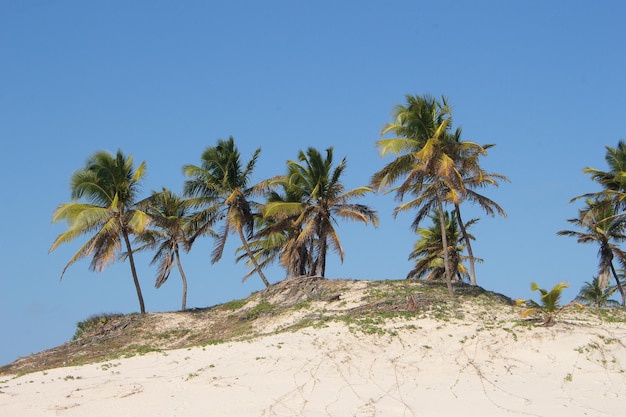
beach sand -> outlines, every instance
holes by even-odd
[[[250,340],[151,353],[94,364],[40,371],[19,376],[0,376],[0,417],[68,416],[169,417],[222,416],[325,416],[348,417],[393,416],[621,416],[626,415],[626,325],[622,323],[559,323],[552,327],[502,325],[493,329],[476,321],[422,319],[389,320],[383,327],[354,326],[342,321],[254,338]]]

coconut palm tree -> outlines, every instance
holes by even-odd
[[[417,232],[421,239],[416,242],[413,250],[408,258],[415,261],[415,267],[407,274],[407,279],[416,278],[422,278],[426,281],[445,280],[445,271],[443,259],[443,249],[439,214],[435,212],[429,216],[433,224],[428,228],[420,228]],[[462,281],[469,278],[468,269],[461,263],[469,258],[462,254],[465,248],[462,242],[463,238],[458,228],[457,218],[446,211],[443,216],[446,222],[445,228],[447,235],[448,249],[451,268],[455,281]],[[465,225],[467,229],[476,220],[474,220]],[[467,235],[472,239],[472,235]],[[482,261],[480,258],[476,261]]]
[[[618,287],[611,287],[603,290],[600,286],[598,277],[593,277],[592,282],[585,282],[579,293],[575,299],[575,301],[588,306],[592,306],[600,308],[608,306],[616,306],[620,303],[610,298]]]
[[[299,210],[306,202],[303,188],[290,184],[286,176],[276,177],[267,195],[266,207],[267,203],[283,204],[282,210],[273,215],[261,215],[256,218],[257,230],[253,238],[249,243],[253,253],[262,268],[278,260],[285,269],[288,277],[308,275],[307,268],[313,262],[310,258],[308,245],[301,245],[289,244],[294,242],[302,230],[302,225],[298,223],[299,214],[286,211],[287,206]],[[238,262],[244,258],[243,254],[236,258]],[[255,270],[251,270],[245,278],[249,277]],[[244,252],[243,248],[239,248],[238,252]]]
[[[252,174],[261,149],[257,149],[244,168],[242,164],[241,157],[232,136],[227,140],[218,140],[216,146],[208,146],[202,154],[200,166],[186,164],[183,168],[183,172],[189,179],[184,182],[184,194],[189,197],[193,205],[200,210],[193,220],[197,223],[196,234],[192,239],[204,233],[216,223],[222,222],[223,226],[217,237],[215,247],[212,253],[211,262],[214,263],[221,259],[228,235],[232,232],[237,233],[249,258],[262,281],[266,287],[271,286],[257,262],[248,244],[248,238],[253,235],[254,223],[254,215],[253,208],[256,204],[250,199],[256,196],[262,195],[267,186],[264,182],[250,186]]]
[[[392,189],[396,194],[396,198],[401,202],[406,192],[418,196],[409,207],[413,207],[420,202],[430,202],[439,213],[441,228],[445,226],[444,211],[444,203],[460,203],[466,191],[462,174],[455,159],[457,155],[473,150],[480,153],[485,153],[479,145],[469,142],[458,142],[450,140],[450,132],[452,120],[452,112],[444,96],[440,101],[428,95],[420,96],[406,95],[407,105],[399,105],[394,108],[393,117],[394,121],[384,126],[381,132],[381,136],[392,133],[394,137],[376,141],[381,157],[389,154],[400,155],[372,176],[371,185],[378,190],[390,189],[397,181],[402,180],[400,185]],[[453,295],[452,278],[445,230],[442,229],[445,275],[449,293]],[[430,207],[416,217],[417,223],[430,212]],[[428,195],[420,199],[427,189]]]
[[[297,161],[287,161],[288,173],[283,180],[284,187],[292,194],[287,198],[267,202],[263,210],[263,216],[280,221],[287,220],[289,229],[293,232],[283,250],[283,264],[288,266],[289,271],[307,271],[307,275],[325,276],[327,250],[329,248],[339,254],[341,261],[344,261],[344,252],[337,232],[334,226],[338,219],[360,221],[366,224],[372,223],[376,227],[379,220],[375,211],[364,205],[351,203],[352,200],[360,198],[373,190],[369,187],[359,187],[346,191],[341,179],[346,167],[346,157],[333,169],[333,147],[326,149],[325,158],[316,148],[308,148],[306,152],[300,150]]]
[[[444,187],[442,194],[446,196],[452,196],[448,199],[453,202],[455,215],[468,253],[470,283],[477,286],[475,271],[475,258],[471,244],[472,237],[467,233],[461,214],[461,203],[468,202],[478,204],[487,215],[494,216],[498,214],[506,217],[505,211],[494,201],[480,194],[475,190],[489,186],[498,186],[500,181],[509,181],[505,175],[485,172],[478,163],[478,158],[483,155],[481,148],[485,150],[495,145],[485,145],[479,148],[471,147],[459,147],[455,150],[465,152],[457,154],[454,158],[458,166],[458,170],[462,177],[462,183],[465,188],[464,193],[457,193]],[[422,220],[432,212],[437,210],[438,205],[436,183],[428,181],[420,184],[410,194],[415,198],[399,205],[394,211],[394,218],[399,212],[417,210],[412,225],[412,230],[417,231]],[[448,140],[459,143],[461,130],[457,129],[454,133],[450,135]]]
[[[153,192],[152,196],[138,204],[150,216],[151,226],[136,236],[136,241],[142,244],[137,250],[143,250],[148,249],[157,250],[150,264],[158,264],[155,287],[159,288],[167,281],[174,266],[177,266],[182,282],[182,303],[181,310],[186,310],[187,290],[187,279],[180,260],[180,253],[181,249],[188,253],[192,245],[193,228],[191,202],[163,187],[161,192]],[[215,235],[211,229],[206,232]]]
[[[579,210],[579,214],[577,218],[566,220],[583,231],[564,230],[557,232],[558,235],[576,237],[579,243],[593,243],[599,245],[598,256],[599,260],[598,273],[598,286],[604,292],[609,284],[610,277],[613,275],[622,298],[622,306],[625,302],[626,295],[620,281],[613,262],[616,257],[622,265],[626,265],[626,253],[619,248],[616,244],[626,240],[626,234],[624,234],[625,224],[615,212],[615,207],[612,201],[608,199],[594,200],[587,198],[585,207]]]
[[[592,180],[603,186],[604,190],[598,193],[589,193],[574,199],[583,198],[603,196],[601,197],[607,197],[614,201],[620,210],[626,209],[626,143],[623,141],[619,141],[617,147],[613,148],[609,146],[605,147],[606,151],[605,157],[609,170],[605,171],[589,167],[583,169],[583,173],[589,174]]]
[[[61,204],[53,214],[53,222],[64,220],[68,223],[68,230],[59,235],[50,248],[50,252],[54,251],[60,244],[69,242],[83,235],[92,235],[73,256],[62,271],[61,279],[69,266],[80,259],[91,256],[90,269],[99,272],[114,261],[124,246],[128,255],[131,271],[139,302],[141,314],[146,312],[141,289],[137,274],[130,240],[130,236],[140,233],[144,230],[148,219],[145,213],[135,207],[137,195],[141,181],[145,174],[145,162],[141,163],[138,168],[134,169],[132,156],[125,156],[119,149],[115,155],[102,151],[94,153],[88,160],[85,167],[74,172],[71,177],[71,192],[72,202]]]
[[[499,186],[500,181],[508,182],[509,178],[501,174],[485,172],[479,164],[479,160],[481,156],[486,155],[486,151],[494,146],[494,144],[481,145],[482,149],[472,148],[465,148],[459,147],[458,150],[465,150],[465,153],[459,154],[454,158],[457,162],[459,171],[462,176],[462,182],[466,190],[462,195],[462,201],[477,204],[488,215],[493,217],[497,214],[506,218],[506,213],[497,203],[476,191],[489,186]],[[470,269],[470,284],[477,285],[475,270],[475,259],[471,243],[471,239],[465,229],[465,224],[462,218],[460,203],[455,201],[454,206],[454,210],[468,253],[468,257]],[[460,142],[461,129],[459,127],[451,137],[450,140],[454,142]]]

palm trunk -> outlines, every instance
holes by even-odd
[[[608,244],[601,244],[599,257],[598,276],[598,284],[600,288],[603,292],[607,289],[611,275],[611,271],[613,268],[612,259],[613,261],[613,254],[611,250],[608,246]]]
[[[447,233],[443,211],[443,205],[439,190],[438,188],[437,193],[437,201],[439,209],[439,214],[440,224],[442,236],[442,241],[444,253],[444,268],[447,286],[450,296],[454,296],[454,291],[452,285],[452,279],[450,270],[449,259],[449,254],[447,238]]]
[[[270,284],[261,269],[256,259],[252,253],[247,241],[244,235],[242,228],[238,228],[238,232],[243,245],[245,250],[253,265],[257,273],[260,277],[266,287],[270,287]]]
[[[128,234],[124,228],[123,230],[123,235],[127,249],[129,261],[133,278],[134,283],[136,290],[140,306],[140,310],[141,314],[145,314],[145,307],[141,289],[136,270],[134,261],[133,252],[131,248],[130,240]]]
[[[626,306],[626,295],[620,281],[612,262],[611,263],[611,270],[616,281],[618,290],[619,290],[622,300],[622,304],[621,302],[622,307]]]
[[[461,217],[460,210],[460,206],[457,204],[455,204],[455,209],[456,213],[457,221],[460,227],[463,237],[467,247],[468,255],[470,266],[470,279],[471,285],[476,286],[477,284],[475,273],[475,265],[473,253],[471,246],[470,239],[468,235],[464,224]]]
[[[183,286],[182,299],[182,305],[181,310],[184,311],[186,310],[187,287],[187,280],[183,270],[179,255],[178,248],[176,248],[174,253],[175,253],[176,260],[178,268],[182,281]]]
[[[323,277],[325,277],[325,269],[326,259],[327,245],[325,237],[324,239],[321,239],[320,243],[320,247],[318,257],[318,261],[316,271],[316,275]]]

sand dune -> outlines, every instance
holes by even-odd
[[[626,325],[610,323],[598,325],[562,322],[550,328],[517,326],[489,328],[477,321],[421,319],[389,319],[379,330],[338,322],[236,342],[159,352],[94,364],[41,371],[20,376],[0,376],[0,415],[4,417],[59,416],[135,416],[335,416],[339,417],[406,416],[621,416],[626,415]]]

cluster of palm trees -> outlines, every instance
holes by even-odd
[[[377,143],[381,156],[396,155],[395,159],[372,176],[372,186],[377,189],[394,192],[399,203],[393,214],[404,211],[417,210],[411,227],[423,236],[411,254],[411,259],[417,259],[416,267],[409,273],[409,277],[444,277],[449,293],[453,295],[453,282],[463,276],[460,252],[466,248],[470,267],[469,276],[471,284],[476,285],[474,262],[476,261],[471,246],[471,238],[466,229],[474,220],[464,224],[461,214],[461,205],[465,202],[477,203],[488,215],[507,215],[500,206],[477,191],[483,187],[499,185],[499,181],[508,181],[507,177],[500,174],[485,172],[480,165],[480,157],[485,156],[492,145],[481,145],[461,140],[461,129],[452,130],[452,112],[445,96],[439,100],[429,95],[417,96],[406,95],[406,104],[397,105],[393,112],[393,121],[383,127],[381,134],[394,136],[380,139]],[[433,226],[439,226],[438,236],[424,231],[418,227],[426,217],[434,214],[438,219]],[[423,241],[429,237],[436,236],[440,243],[427,245]],[[453,217],[444,210],[447,204],[454,207]],[[458,247],[461,239],[465,246]],[[410,197],[408,201],[404,201],[405,195]],[[456,233],[457,225],[461,234]]]
[[[232,137],[207,148],[201,156],[201,164],[184,166],[183,171],[187,178],[181,197],[166,188],[142,200],[137,200],[137,192],[145,171],[145,162],[134,170],[132,156],[126,156],[119,149],[116,155],[99,151],[89,158],[85,167],[75,172],[71,179],[72,201],[60,205],[53,214],[53,222],[65,220],[69,228],[57,237],[49,251],[84,234],[91,236],[67,263],[61,277],[70,265],[82,258],[91,257],[90,270],[101,271],[118,257],[129,260],[141,311],[145,313],[145,306],[133,256],[139,250],[155,250],[152,264],[158,264],[156,286],[160,287],[168,278],[173,268],[177,267],[183,283],[182,310],[186,309],[187,281],[180,259],[181,250],[188,252],[197,238],[205,236],[213,237],[216,243],[210,258],[213,263],[221,259],[228,236],[233,233],[239,235],[242,245],[239,250],[247,260],[266,286],[271,286],[262,268],[275,260],[285,267],[288,275],[324,275],[328,248],[337,252],[343,261],[344,253],[334,225],[338,219],[350,219],[377,226],[378,219],[375,211],[364,205],[351,203],[372,190],[369,186],[346,191],[341,181],[346,165],[346,158],[333,168],[333,149],[329,148],[323,156],[314,147],[299,153],[297,161],[288,161],[287,174],[274,177],[256,184],[249,184],[260,150],[256,151],[244,167],[239,152]],[[263,195],[268,198],[265,204],[255,202],[252,198]]]
[[[584,207],[578,210],[578,217],[567,220],[580,230],[567,230],[559,231],[558,235],[575,237],[579,243],[593,243],[599,246],[598,257],[599,261],[598,274],[591,282],[587,282],[581,291],[577,299],[582,302],[586,300],[595,305],[611,305],[610,297],[617,291],[621,297],[622,307],[626,302],[626,293],[622,282],[625,278],[626,254],[619,246],[626,238],[626,144],[623,140],[619,142],[616,148],[606,146],[605,159],[609,167],[607,171],[586,167],[583,172],[589,174],[592,180],[601,186],[602,190],[598,192],[584,194],[572,199],[572,201],[584,200]],[[615,261],[621,266],[619,271],[615,266]],[[616,285],[609,285],[612,277]]]
[[[350,220],[378,226],[377,211],[354,201],[369,193],[379,191],[394,192],[399,204],[393,215],[409,210],[417,210],[411,227],[422,236],[409,257],[417,262],[407,278],[444,279],[452,295],[454,281],[467,278],[476,285],[473,253],[467,227],[476,221],[463,222],[460,206],[465,202],[477,203],[488,215],[506,215],[500,206],[477,191],[506,179],[503,175],[485,172],[480,165],[480,159],[492,145],[481,145],[461,140],[461,128],[452,131],[452,112],[445,98],[407,95],[405,104],[394,108],[394,120],[384,126],[377,144],[381,156],[394,155],[395,159],[373,175],[370,185],[346,190],[341,180],[346,168],[346,158],[334,165],[332,147],[322,153],[313,147],[299,152],[296,160],[287,161],[286,173],[251,185],[251,177],[261,150],[256,150],[248,162],[244,163],[232,137],[207,148],[202,154],[200,165],[185,165],[182,170],[186,178],[181,196],[167,189],[155,191],[147,198],[138,200],[138,190],[145,173],[145,161],[135,170],[132,156],[97,152],[89,158],[85,167],[75,172],[71,178],[72,201],[58,206],[53,215],[53,222],[65,220],[69,228],[57,237],[49,251],[84,234],[90,236],[65,266],[61,278],[70,265],[82,258],[91,257],[90,269],[100,271],[118,258],[129,260],[141,312],[146,311],[133,256],[137,251],[150,250],[156,252],[151,262],[157,265],[156,287],[161,286],[168,278],[176,266],[183,282],[182,310],[186,309],[187,281],[180,259],[180,251],[188,252],[197,238],[212,237],[215,243],[210,262],[218,262],[222,257],[228,236],[235,233],[241,241],[237,259],[246,261],[251,269],[246,278],[256,273],[267,287],[270,283],[262,270],[268,265],[277,261],[285,270],[287,276],[325,276],[327,251],[332,249],[343,262],[344,252],[336,228],[337,220]],[[418,227],[427,216],[433,220],[432,234]],[[462,265],[463,260],[469,260],[470,270]]]

